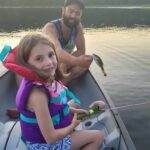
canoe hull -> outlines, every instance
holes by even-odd
[[[17,90],[17,86],[14,74],[10,72],[6,72],[0,79],[0,98],[1,96],[0,103],[1,103],[0,108],[1,113],[0,114],[0,119],[1,117],[0,124],[0,150],[3,149],[9,150],[12,149],[25,150],[27,149],[25,144],[24,143],[21,139],[21,134],[19,122],[16,120],[11,120],[5,115],[5,111],[6,109],[11,107],[15,107],[15,97]],[[99,130],[103,130],[105,137],[105,141],[103,146],[100,150],[135,150],[134,144],[133,144],[131,139],[118,113],[115,109],[114,111],[107,111],[103,113],[98,115],[92,116],[81,123],[76,129],[77,130],[81,130],[86,129],[91,130],[95,129]],[[110,107],[114,107],[114,106],[111,100],[104,90],[102,88],[100,84],[99,86],[90,72],[87,72],[87,73],[80,77],[72,81],[68,86],[71,91],[81,100],[81,107],[87,109],[88,109],[88,107],[93,101],[98,100],[102,100],[106,102]]]

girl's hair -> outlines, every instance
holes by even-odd
[[[17,63],[22,66],[26,67],[32,70],[36,73],[37,73],[39,77],[43,80],[48,81],[52,80],[54,79],[49,79],[49,77],[47,76],[41,71],[33,66],[32,67],[29,63],[28,65],[28,60],[31,52],[34,47],[39,43],[41,43],[49,46],[53,49],[56,56],[57,62],[58,62],[56,71],[55,78],[56,80],[60,80],[63,76],[62,72],[60,71],[58,57],[57,57],[55,48],[53,43],[49,40],[47,36],[41,33],[35,32],[31,33],[30,33],[24,36],[20,42],[18,46],[17,57]]]

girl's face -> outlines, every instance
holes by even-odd
[[[31,51],[30,56],[28,60],[28,63],[38,69],[42,71],[47,75],[50,76],[54,76],[55,74],[55,73],[57,66],[57,61],[55,53],[53,49],[48,45],[40,43],[38,43]]]

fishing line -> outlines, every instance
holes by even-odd
[[[150,104],[150,102],[143,102],[141,103],[131,104],[120,106],[109,108],[104,109],[107,110],[125,110],[131,108],[129,107],[139,106],[143,105]]]

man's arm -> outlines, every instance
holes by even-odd
[[[75,58],[72,58],[70,54],[69,54],[63,50],[62,50],[59,40],[58,42],[58,37],[57,33],[58,34],[56,29],[52,23],[47,23],[44,27],[42,31],[44,33],[47,35],[48,35],[49,39],[54,43],[56,51],[57,54],[59,59],[61,62],[69,64],[70,62],[72,65],[72,60]]]
[[[44,27],[42,31],[44,33],[45,33],[54,44],[55,46],[56,52],[60,61],[61,62],[74,66],[88,67],[86,66],[90,65],[86,63],[87,57],[86,57],[83,55],[79,57],[75,57],[72,55],[68,53],[64,50],[61,47],[60,43],[58,39],[58,35],[57,31],[55,27],[52,23],[47,23]]]
[[[86,54],[85,53],[85,40],[83,30],[82,24],[80,23],[77,28],[77,36],[75,40],[75,42],[77,50],[72,53],[74,56],[78,56]]]

